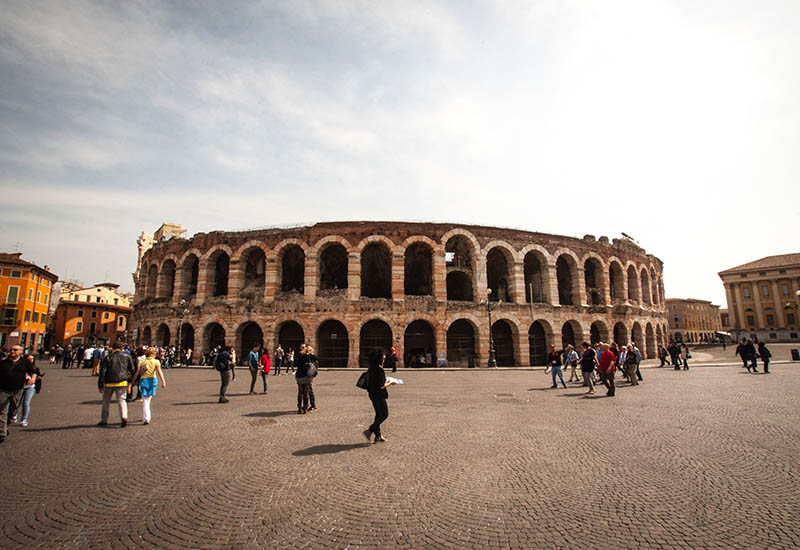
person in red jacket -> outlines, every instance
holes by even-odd
[[[616,357],[610,350],[608,344],[602,343],[600,348],[602,353],[598,362],[598,370],[602,382],[608,389],[607,396],[613,397],[615,394],[615,387],[614,378]]]

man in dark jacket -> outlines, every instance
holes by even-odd
[[[7,435],[8,417],[16,408],[27,377],[31,383],[35,383],[36,375],[31,364],[22,358],[23,348],[19,345],[13,345],[8,354],[0,363],[0,443],[4,442]]]
[[[118,404],[122,428],[127,426],[127,409],[126,396],[128,389],[128,385],[136,374],[137,368],[132,357],[117,348],[111,353],[101,360],[98,381],[99,392],[103,394],[101,420],[97,426],[106,426],[108,421],[110,400],[113,394]]]
[[[756,349],[752,341],[748,339],[742,348],[741,355],[746,367],[749,373],[752,367],[752,373],[757,373],[756,353]]]

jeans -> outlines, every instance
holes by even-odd
[[[263,383],[264,393],[268,392],[267,391],[267,381],[266,374],[263,370],[249,366],[250,371],[251,375],[251,380],[250,393],[254,393],[254,388],[260,371]]]
[[[127,388],[126,386],[111,387],[105,385],[103,393],[101,415],[101,422],[105,423],[108,421],[110,401],[113,395],[118,404],[119,412],[121,420],[127,420],[127,404],[126,400]]]
[[[23,422],[27,422],[29,416],[30,410],[30,404],[32,399],[36,392],[35,390],[35,386],[31,386],[23,389],[22,395],[21,410],[22,414],[21,421]]]
[[[601,379],[603,383],[608,389],[608,396],[615,396],[615,379],[614,381],[615,374],[614,370],[610,369],[606,371],[598,371]]]
[[[219,398],[221,399],[225,399],[227,390],[230,383],[232,379],[233,375],[232,369],[228,369],[224,371],[220,371],[221,382]]]
[[[0,390],[0,436],[4,437],[8,434],[7,430],[8,418],[10,411],[16,410],[19,399],[20,398],[21,390],[10,391],[4,390]]]
[[[273,376],[276,376],[280,374],[280,372],[282,364],[282,359],[280,358],[275,358],[274,365],[274,371]],[[288,367],[287,369],[287,374],[288,372]]]
[[[566,388],[566,386],[561,366],[553,366],[551,371],[552,379],[552,386],[557,387],[556,377],[560,378],[562,386]]]
[[[313,383],[309,383],[309,390],[310,408],[316,408],[316,405],[314,392],[313,387]]]
[[[762,356],[763,370],[765,373],[769,373],[769,364],[770,360],[768,359],[764,359]]]
[[[379,437],[381,436],[381,432],[380,425],[388,418],[389,414],[387,400],[383,397],[377,396],[370,398],[375,412],[374,422],[369,427],[369,432]]]
[[[630,363],[624,365],[625,370],[625,374],[628,379],[628,382],[633,385],[638,385],[638,378],[636,374],[638,368],[638,364],[628,364]]]
[[[745,365],[749,372],[750,371],[751,367],[753,372],[757,372],[757,364],[755,356],[751,355],[749,355],[745,357]]]
[[[298,412],[306,412],[309,408],[309,393],[311,385],[306,383],[307,384],[298,384],[298,396],[297,400],[298,408]]]

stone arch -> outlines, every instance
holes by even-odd
[[[349,240],[339,235],[328,235],[315,242],[314,244],[309,250],[308,255],[319,257],[320,252],[327,247],[336,244],[341,245],[349,253],[353,251],[353,247]]]
[[[195,330],[193,325],[187,322],[186,322],[181,325],[179,330],[180,334],[180,347],[184,352],[195,349]]]
[[[661,326],[657,324],[656,327],[656,342],[657,346],[661,346],[665,344],[664,343],[663,333],[661,329]]]
[[[320,367],[329,368],[345,368],[348,366],[349,350],[349,334],[347,329],[343,323],[335,319],[329,319],[324,321],[318,326],[316,334],[317,344],[317,355]]]
[[[408,324],[404,331],[404,344],[403,348],[404,352],[403,365],[414,367],[427,366],[431,367],[436,365],[437,354],[436,351],[436,335],[434,327],[428,320],[422,319],[415,319]]]
[[[167,324],[163,323],[158,326],[156,333],[156,345],[163,347],[170,345],[170,341],[171,333],[169,328]]]
[[[620,346],[627,345],[628,343],[628,332],[627,328],[624,323],[620,322],[616,322],[614,326],[613,337],[614,341]]]
[[[634,265],[630,263],[627,267],[627,271],[628,301],[635,303],[640,302],[641,297],[639,276]]]
[[[576,350],[584,340],[583,330],[580,324],[575,320],[568,320],[561,326],[561,339],[562,349],[571,344]]]
[[[625,274],[620,261],[614,257],[609,259],[608,266],[609,266],[608,271],[609,291],[611,303],[622,303],[626,301],[625,290]]]
[[[578,262],[574,254],[570,252],[563,252],[557,256],[556,265],[556,270],[558,294],[558,303],[561,305],[580,305],[577,276]]]
[[[248,320],[240,324],[236,331],[236,346],[238,357],[241,361],[247,361],[248,356],[254,345],[264,345],[264,334],[262,328],[256,321]]]
[[[277,278],[280,283],[279,288],[281,292],[288,293],[296,293],[303,294],[305,286],[305,269],[307,244],[295,239],[287,239],[282,242],[282,246],[276,248],[277,270],[278,268]]]
[[[644,344],[645,346],[644,336],[641,324],[636,320],[631,327],[631,343],[635,344],[640,351],[644,351]]]
[[[389,323],[382,319],[378,318],[373,318],[361,324],[359,335],[359,366],[364,368],[368,367],[368,357],[371,350],[377,347],[383,349],[387,357],[388,357],[394,342],[392,328]]]
[[[432,246],[433,241],[425,237],[418,237],[405,248],[404,257],[404,295],[433,295],[433,253],[435,249],[435,245]]]
[[[642,303],[647,305],[651,304],[651,296],[650,281],[648,272],[646,268],[642,268],[640,276],[641,286],[640,285],[641,291]]]
[[[150,346],[152,343],[152,328],[148,325],[142,329],[141,338],[141,346]]]
[[[604,279],[605,265],[602,259],[594,253],[590,253],[584,256],[584,279],[587,305],[605,305],[605,296],[606,296]]]
[[[361,296],[371,298],[392,298],[392,250],[386,243],[387,239],[376,239],[365,244],[361,250]]]
[[[477,263],[480,247],[475,237],[470,232],[459,229],[453,229],[445,234],[441,241],[445,250],[447,300],[473,301],[475,296]]]
[[[158,267],[156,263],[154,263],[148,266],[146,280],[145,298],[156,298],[158,276]]]
[[[171,298],[174,294],[176,270],[177,270],[176,265],[175,256],[170,256],[162,263],[161,272],[159,276],[159,280],[157,296],[164,298]]]
[[[516,322],[508,318],[498,318],[491,326],[492,336],[495,352],[495,359],[498,366],[514,366],[518,365],[518,346],[519,330]]]
[[[450,323],[446,331],[447,361],[447,365],[451,367],[473,367],[477,366],[476,353],[476,348],[478,328],[474,321],[468,318],[458,318]]]
[[[318,261],[319,277],[319,291],[330,291],[343,290],[348,288],[349,253],[350,245],[345,239],[339,238],[328,238],[321,240],[316,249]]]
[[[239,248],[238,254],[242,285],[240,291],[240,297],[263,297],[266,281],[267,250],[257,241],[250,241],[244,246]]]
[[[209,251],[206,256],[207,265],[206,272],[207,288],[208,296],[212,297],[227,296],[228,294],[230,270],[230,248],[226,246],[217,246]]]
[[[648,322],[645,328],[645,347],[644,354],[648,359],[656,357],[656,336],[652,324]]]
[[[204,353],[208,353],[216,347],[221,345],[221,347],[226,345],[226,331],[221,323],[213,321],[205,325],[203,332],[203,337]]]
[[[549,302],[549,267],[550,262],[549,255],[539,247],[534,247],[530,245],[522,252],[526,303],[545,303]]]
[[[591,324],[590,329],[590,343],[593,345],[598,342],[609,343],[609,331],[608,327],[604,321],[600,320],[596,320]]]
[[[450,240],[456,237],[461,236],[469,242],[471,247],[471,254],[473,262],[475,261],[481,249],[480,245],[476,237],[470,231],[460,228],[453,228],[442,236],[439,242],[448,250],[447,245]],[[471,268],[475,268],[474,262]]]
[[[279,344],[283,350],[287,355],[290,351],[298,351],[301,344],[305,343],[305,332],[301,324],[296,319],[285,319],[276,323],[274,334],[274,341],[273,348],[276,349]]]
[[[517,301],[514,295],[514,275],[513,271],[516,255],[510,245],[502,241],[493,241],[485,247],[485,258],[487,287],[492,291],[488,298],[492,301],[513,302]]]
[[[547,365],[548,347],[553,340],[553,331],[550,323],[542,319],[538,319],[530,325],[528,332],[529,344],[529,357],[531,366],[540,366]]]
[[[199,261],[200,255],[192,253],[183,256],[181,263],[181,279],[182,277],[181,291],[182,297],[191,297],[196,296],[198,287],[199,275]]]

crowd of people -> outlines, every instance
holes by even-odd
[[[576,382],[587,388],[586,394],[595,394],[595,385],[602,383],[607,389],[607,396],[614,397],[616,388],[615,375],[616,371],[620,371],[624,380],[631,385],[638,385],[643,379],[639,367],[643,358],[640,351],[633,342],[629,345],[619,346],[615,343],[598,342],[593,345],[587,342],[583,342],[580,347],[580,355],[573,345],[569,344],[562,350],[557,350],[554,345],[550,345],[550,351],[548,355],[548,366],[546,370],[552,377],[552,389],[557,389],[559,380],[563,388],[567,388],[567,383],[564,378],[564,371],[569,370],[570,374],[569,383]]]
[[[92,375],[98,375],[101,360],[109,354],[112,350],[111,346],[98,344],[92,344],[88,346],[67,344],[66,346],[57,345],[43,353],[48,356],[50,364],[60,364],[63,369],[78,368],[92,369]],[[192,348],[183,349],[179,351],[173,346],[152,346],[156,351],[156,357],[161,364],[162,368],[168,369],[178,365],[191,366]]]

